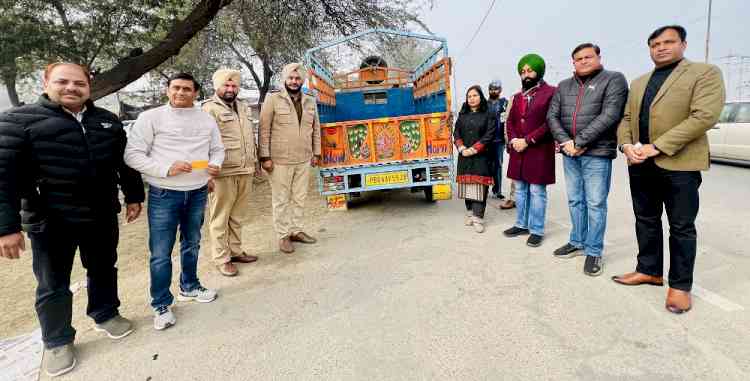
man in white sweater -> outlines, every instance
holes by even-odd
[[[155,312],[154,329],[162,330],[177,323],[170,307],[173,302],[173,296],[170,291],[172,271],[171,253],[174,247],[178,226],[180,230],[180,257],[181,269],[179,299],[205,303],[213,301],[217,295],[216,291],[204,288],[197,277],[197,266],[204,212],[213,177],[218,174],[224,159],[224,149],[218,127],[214,119],[200,109],[194,107],[194,101],[201,87],[191,74],[181,73],[169,79],[167,92],[169,104],[141,113],[130,132],[125,155],[125,163],[143,174],[145,181],[149,184],[148,205],[150,264],[152,306]]]

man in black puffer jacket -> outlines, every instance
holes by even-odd
[[[139,216],[144,198],[143,183],[139,174],[124,164],[123,156],[126,143],[126,136],[121,124],[114,114],[95,106],[90,100],[90,78],[87,69],[74,64],[50,64],[44,75],[45,92],[36,103],[12,109],[0,115],[0,256],[12,259],[18,258],[25,248],[21,227],[27,232],[32,244],[33,270],[38,282],[36,308],[45,344],[45,370],[51,376],[69,372],[76,364],[73,346],[75,331],[71,325],[72,307],[72,294],[69,289],[71,272],[76,249],[80,251],[82,264],[87,270],[88,304],[87,313],[96,323],[95,330],[105,332],[110,338],[121,338],[133,331],[132,324],[118,314],[116,251],[119,234],[117,215],[120,211],[118,184],[123,191],[127,205],[127,221],[133,221]]]
[[[591,276],[600,275],[603,270],[602,254],[607,215],[607,199],[611,182],[612,159],[616,158],[616,130],[623,113],[628,93],[628,85],[623,73],[604,70],[601,64],[600,47],[590,43],[584,43],[574,48],[572,55],[575,72],[574,76],[560,83],[549,107],[547,121],[554,138],[561,145],[572,228],[569,242],[555,251],[554,256],[561,258],[572,258],[583,253],[586,257],[584,273]]]

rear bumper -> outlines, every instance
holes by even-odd
[[[344,168],[321,168],[319,178],[319,189],[322,195],[357,193],[380,190],[420,187],[427,187],[438,184],[452,184],[454,168],[453,158],[434,159],[404,163],[373,165]],[[378,181],[384,177],[389,177],[394,181]]]

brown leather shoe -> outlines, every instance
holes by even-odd
[[[687,312],[691,309],[691,296],[690,292],[672,288],[669,288],[666,300],[665,306],[668,311],[677,314],[681,314]]]
[[[225,276],[230,277],[232,277],[238,275],[238,270],[236,266],[232,263],[228,262],[223,264],[216,266],[220,273]]]
[[[309,244],[316,243],[317,241],[318,240],[314,238],[303,232],[299,232],[290,236],[291,241],[304,243]]]
[[[281,252],[289,254],[289,253],[293,253],[295,250],[290,239],[290,237],[283,237],[279,242],[279,247]]]
[[[250,263],[254,262],[258,260],[257,256],[250,255],[243,252],[240,256],[231,257],[231,262],[242,263]]]
[[[508,199],[507,199],[500,203],[498,207],[503,210],[511,209],[516,207],[516,205],[515,201]]]
[[[611,279],[615,282],[623,285],[634,286],[645,284],[659,286],[663,286],[663,277],[659,276],[652,276],[637,272],[631,272],[625,274],[613,276]]]

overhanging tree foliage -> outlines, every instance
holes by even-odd
[[[246,67],[251,73],[262,99],[270,88],[275,73],[286,63],[300,60],[305,50],[326,40],[374,27],[404,29],[409,23],[424,26],[417,17],[421,7],[432,4],[432,0],[235,0],[46,0],[0,0],[0,78],[15,96],[15,80],[37,70],[50,61],[61,60],[77,62],[88,66],[95,74],[92,86],[92,98],[97,99],[121,89],[150,71],[165,73],[166,67],[188,71],[207,77],[220,65],[233,61]],[[210,23],[212,27],[190,43]],[[219,19],[215,20],[221,9],[226,10]],[[227,54],[234,56],[232,60],[227,60]],[[10,96],[16,104],[18,97]]]
[[[212,20],[221,9],[230,4],[232,0],[163,0],[0,0],[0,12],[3,16],[0,33],[0,42],[3,48],[0,52],[0,70],[10,91],[14,91],[13,68],[20,75],[18,61],[41,63],[58,60],[73,61],[87,66],[97,72],[92,85],[92,98],[97,99],[120,89],[179,53],[181,48]],[[35,69],[32,65],[24,65],[24,69],[28,68]]]
[[[305,50],[315,46],[326,40],[355,33],[368,28],[383,28],[404,29],[410,24],[415,24],[426,30],[426,26],[419,20],[418,14],[421,9],[432,4],[431,0],[264,0],[235,0],[218,19],[219,26],[216,30],[222,35],[221,40],[237,55],[238,59],[250,72],[260,92],[261,103],[270,88],[275,73],[279,72],[284,64],[301,60]],[[255,63],[260,63],[261,69],[256,68]]]

